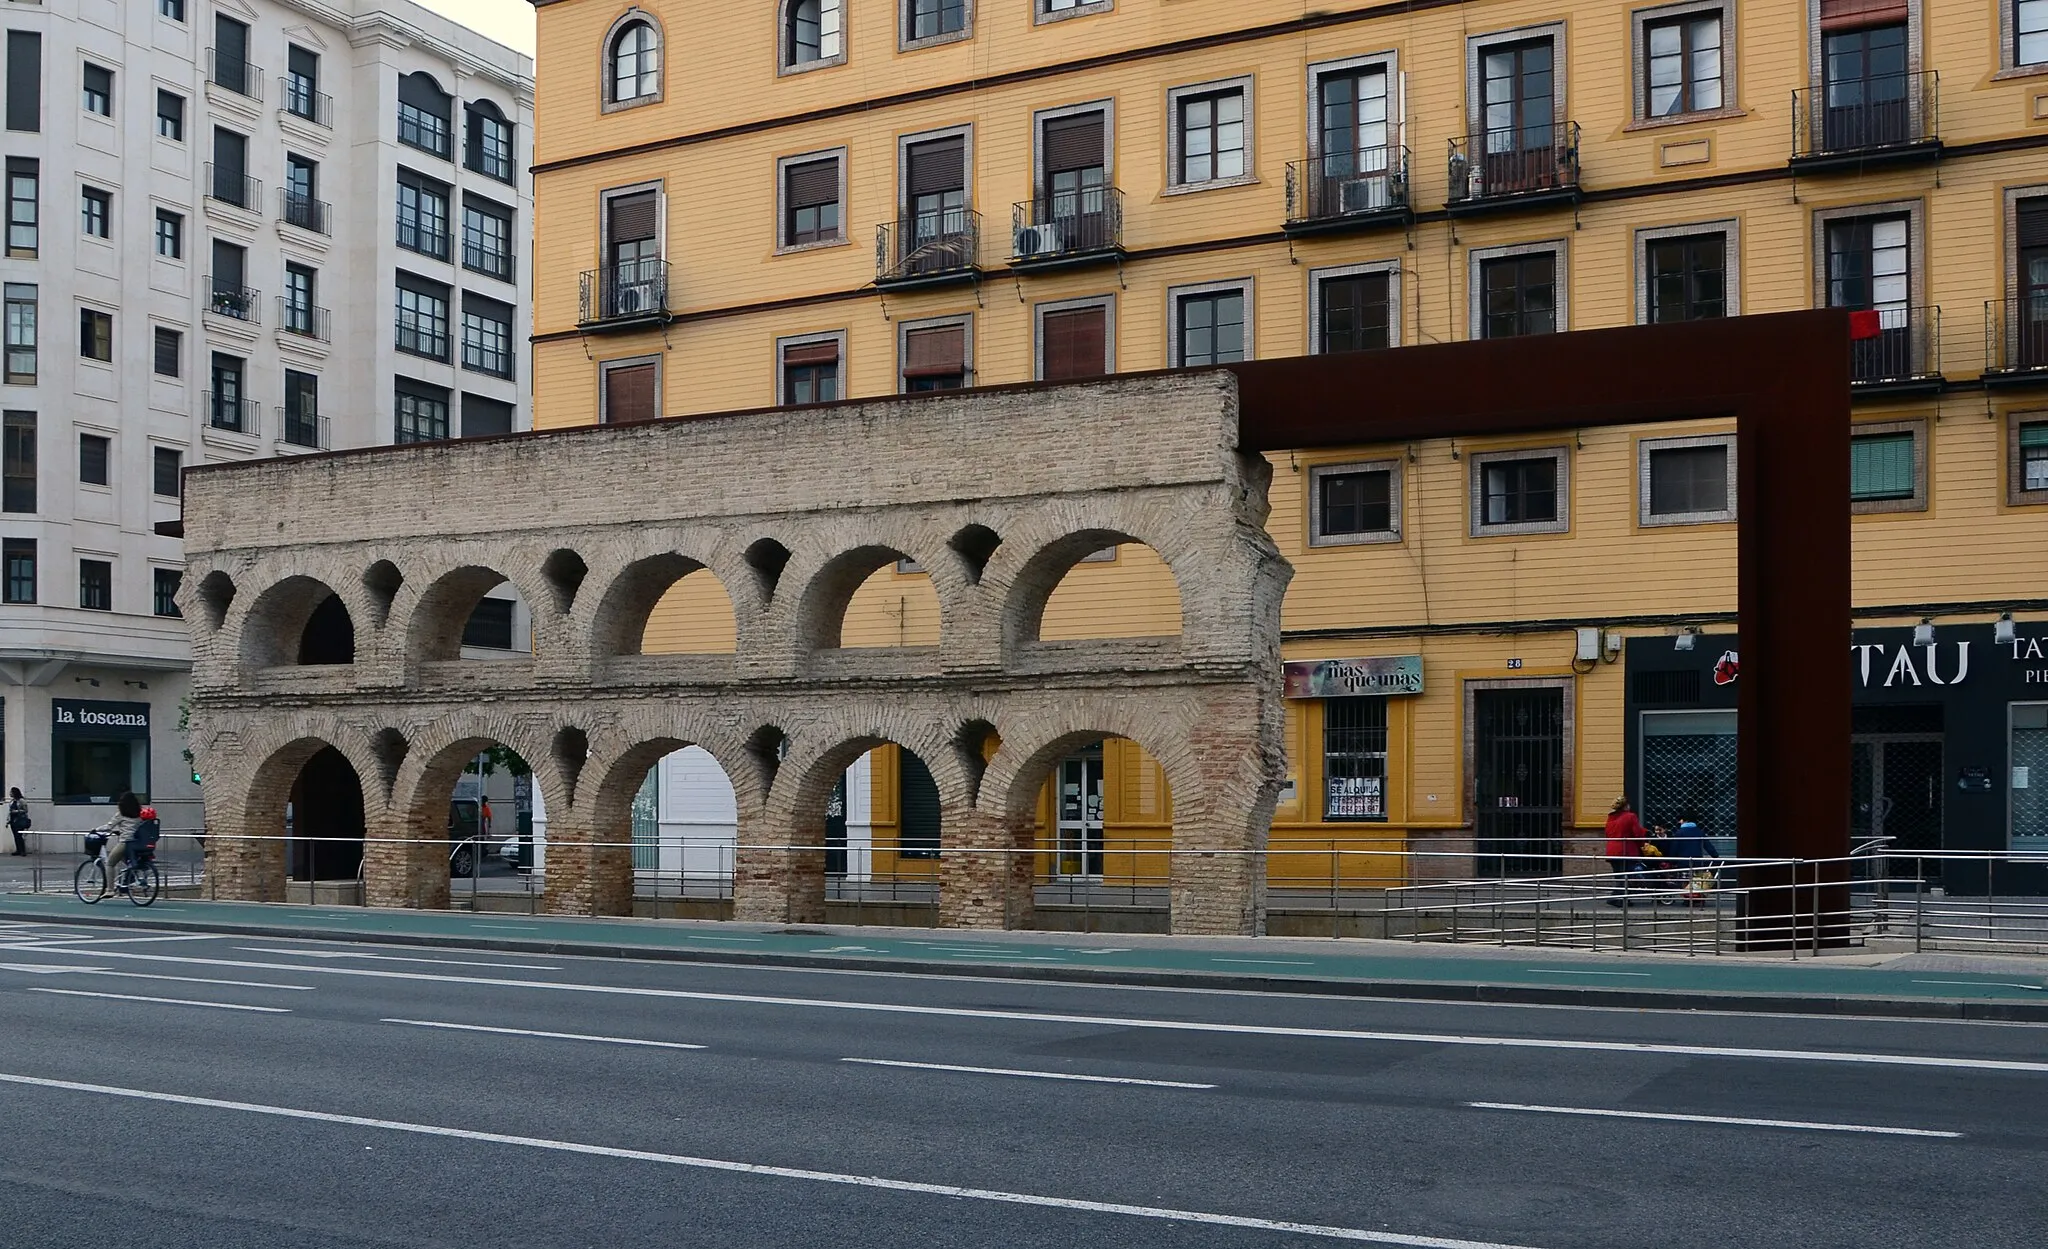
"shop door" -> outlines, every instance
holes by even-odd
[[[828,798],[825,819],[825,872],[829,875],[845,876],[847,869],[847,804],[846,781],[843,773]]]
[[[1943,738],[1935,734],[1898,734],[1894,735],[1860,735],[1852,740],[1852,839],[1858,843],[1888,837],[1891,851],[1936,851],[1942,848]]]
[[[1555,688],[1474,690],[1474,756],[1476,871],[1481,876],[1539,876],[1559,871],[1563,826],[1564,728],[1563,691]]]
[[[1103,780],[1103,752],[1099,744],[1061,762],[1058,774],[1055,874],[1072,879],[1101,879],[1104,867]]]

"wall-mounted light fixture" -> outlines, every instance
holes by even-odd
[[[1682,652],[1691,652],[1695,646],[1695,640],[1699,631],[1696,626],[1683,626],[1674,639],[1674,650]]]
[[[1917,646],[1926,647],[1935,645],[1935,630],[1931,618],[1923,618],[1921,622],[1915,626],[1913,633],[1913,644]]]
[[[2016,625],[2010,612],[2003,612],[1994,624],[1994,644],[2002,646],[2014,645],[2017,639]]]
[[[123,685],[140,689],[145,690],[149,688],[147,682],[136,680],[123,679]]]
[[[87,677],[75,677],[75,682],[88,685],[95,688],[99,687],[101,683],[98,679]]]

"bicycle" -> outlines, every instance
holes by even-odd
[[[154,859],[153,849],[138,847],[131,840],[129,853],[123,860],[115,885],[115,891],[126,896],[137,907],[150,907],[162,891],[162,874]],[[74,894],[85,904],[94,904],[108,896],[106,849],[108,837],[96,832],[87,835],[86,848],[89,856],[74,871]]]

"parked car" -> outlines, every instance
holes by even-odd
[[[473,799],[453,799],[450,804],[448,827],[449,854],[448,858],[451,877],[464,877],[474,875],[487,851],[481,835],[479,802]]]

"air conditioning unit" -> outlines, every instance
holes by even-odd
[[[615,293],[615,301],[616,311],[621,314],[635,313],[641,310],[645,293],[640,283],[620,284]]]
[[[1346,214],[1384,210],[1390,206],[1390,195],[1387,180],[1381,176],[1355,178],[1340,183],[1338,187],[1338,201],[1339,211]]]
[[[1016,258],[1025,259],[1053,254],[1062,250],[1060,236],[1057,223],[1047,222],[1016,229],[1013,254]]]

